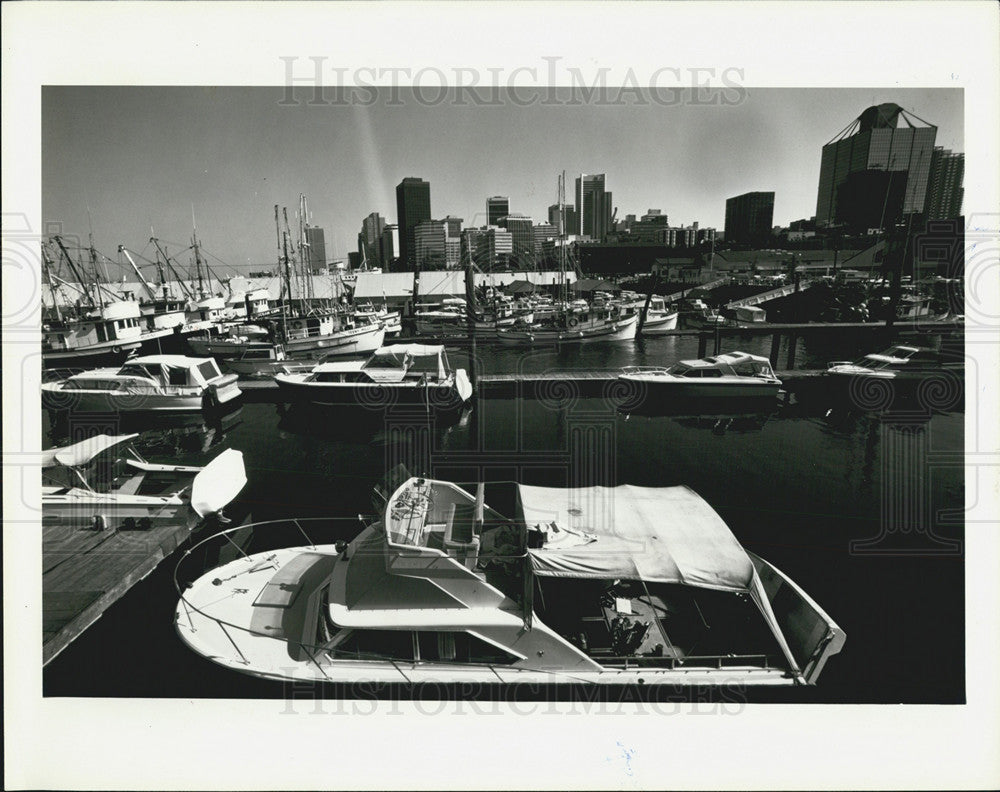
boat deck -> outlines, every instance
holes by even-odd
[[[97,531],[56,524],[43,526],[42,543],[43,664],[47,664],[80,635],[133,586],[149,574],[186,539],[190,532],[187,524],[162,524],[147,530]]]

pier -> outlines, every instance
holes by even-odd
[[[97,531],[70,525],[46,524],[42,533],[43,555],[42,599],[43,611],[43,664],[47,664],[88,628],[137,583],[148,575],[191,534],[188,525],[161,525],[145,530],[113,530]]]

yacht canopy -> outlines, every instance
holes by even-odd
[[[529,552],[534,573],[541,576],[580,578],[644,580],[648,582],[673,583],[723,590],[745,592],[751,589],[754,570],[749,557],[720,517],[699,495],[685,486],[654,488],[626,485],[615,487],[553,488],[518,485],[520,517],[528,528],[556,525],[556,533],[567,529],[589,541],[550,543]]]
[[[435,374],[441,378],[446,378],[448,371],[448,365],[444,347],[440,345],[398,344],[379,348],[365,365],[365,368],[404,368],[411,372],[425,372]]]
[[[213,358],[196,358],[179,355],[151,355],[132,358],[126,361],[119,370],[120,374],[127,375],[150,376],[154,379],[162,379],[163,384],[181,384],[205,387],[210,381],[222,375]]]
[[[42,467],[47,468],[62,465],[70,467],[77,467],[86,464],[103,452],[115,446],[139,436],[137,433],[124,435],[112,436],[103,434],[88,438],[70,446],[43,451]]]

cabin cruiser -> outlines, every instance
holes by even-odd
[[[827,377],[837,379],[857,378],[889,380],[898,382],[919,381],[946,371],[961,375],[964,370],[963,364],[960,360],[950,359],[935,350],[924,347],[904,345],[895,345],[881,353],[867,355],[855,362],[845,361],[832,361],[826,373]]]
[[[317,359],[332,355],[352,356],[372,353],[383,345],[387,328],[378,320],[367,324],[359,324],[350,316],[335,312],[327,312],[287,318],[275,323],[278,338],[288,356]]]
[[[846,634],[804,591],[773,565],[743,548],[711,506],[688,487],[589,487],[566,489],[517,485],[517,514],[512,521],[487,506],[482,483],[472,493],[449,482],[410,477],[388,492],[380,516],[347,545],[314,545],[263,552],[226,563],[192,580],[179,562],[174,578],[180,596],[174,622],[181,639],[194,651],[224,667],[265,678],[336,682],[669,685],[798,685],[815,683],[829,658],[841,650]]]
[[[460,407],[472,396],[472,388],[465,369],[451,369],[444,347],[414,344],[398,344],[380,348],[366,361],[323,362],[306,372],[292,371],[276,374],[274,378],[283,396],[290,401],[304,400],[315,404],[345,406],[362,406],[381,409],[396,404],[412,404],[440,408]]]
[[[670,367],[632,366],[623,368],[618,380],[644,389],[649,396],[658,395],[686,397],[748,397],[776,395],[782,382],[775,376],[768,358],[737,351],[697,360],[683,360]]]
[[[95,412],[116,412],[177,411],[211,409],[228,403],[242,395],[235,374],[222,374],[213,358],[196,358],[177,355],[150,355],[131,359],[119,368],[102,368],[72,375],[64,379],[41,384],[43,407],[56,410],[67,409]]]
[[[131,443],[139,434],[113,436],[101,434],[71,445],[42,451],[42,497],[43,527],[57,525],[63,528],[104,530],[145,529],[162,525],[184,525],[192,529],[209,516],[221,517],[223,508],[233,500],[247,482],[241,451],[230,449],[223,451],[205,467],[153,464],[142,458]]]

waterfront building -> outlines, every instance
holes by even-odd
[[[937,128],[891,102],[870,107],[823,147],[817,199],[816,222],[821,227],[844,225],[853,230],[886,228],[907,214],[924,212]]]
[[[775,193],[771,192],[750,192],[727,199],[724,230],[726,241],[731,244],[740,244],[761,245],[767,242],[772,233],[774,201]]]
[[[600,242],[612,229],[612,194],[606,190],[605,174],[582,174],[576,179],[575,202],[579,234]]]
[[[925,215],[928,221],[954,219],[961,216],[964,193],[963,185],[964,171],[964,154],[939,147],[934,147],[927,196]]]
[[[492,226],[499,226],[501,219],[509,215],[509,201],[507,196],[494,196],[487,198],[487,225]]]
[[[404,269],[411,269],[416,262],[415,231],[418,224],[431,219],[431,202],[429,182],[413,177],[407,177],[396,187],[397,217],[399,229],[399,266]]]

